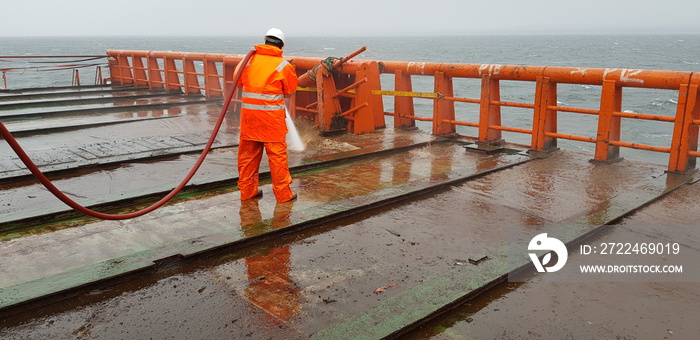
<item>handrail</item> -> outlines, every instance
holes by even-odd
[[[71,86],[80,86],[79,73],[78,69],[92,67],[96,67],[96,70],[105,65],[103,61],[98,60],[107,58],[107,55],[31,55],[27,56],[0,56],[0,61],[10,62],[10,65],[4,64],[0,69],[3,75],[3,81],[4,87],[0,87],[0,89],[9,90],[8,86],[7,73],[23,73],[29,71],[71,71]],[[25,62],[32,65],[23,64],[21,65],[12,65],[12,60],[19,59],[23,60],[30,59],[62,59],[57,61],[31,61]],[[98,83],[97,79],[94,85],[104,84],[104,79],[100,79]]]
[[[439,71],[449,77],[462,78],[480,78],[484,76],[488,76],[496,80],[503,80],[536,81],[539,77],[544,77],[559,83],[595,85],[602,85],[605,80],[616,80],[620,86],[627,87],[653,88],[660,89],[677,89],[682,84],[688,84],[694,72],[609,68],[588,68],[566,67],[507,65],[439,63],[382,61],[380,63],[383,67],[383,73],[394,73],[398,71],[411,75],[433,75]]]
[[[480,103],[480,122],[463,122],[453,119],[454,113],[434,112],[434,117],[443,117],[432,120],[434,125],[438,122],[451,125],[445,131],[454,131],[454,125],[475,126],[480,128],[478,140],[489,143],[502,142],[499,131],[506,131],[532,134],[531,150],[544,151],[556,147],[556,138],[596,143],[595,161],[613,161],[619,156],[619,147],[670,153],[668,170],[678,172],[694,169],[698,143],[698,120],[700,109],[697,100],[700,75],[693,72],[652,70],[597,68],[579,68],[538,66],[396,62],[380,62],[383,73],[403,74],[401,76],[429,76],[450,78],[448,88],[452,86],[451,78],[473,78],[482,80],[482,97],[476,99],[460,98],[448,94],[442,99],[452,102]],[[621,112],[622,94],[621,89],[626,87],[673,90],[678,91],[678,103],[675,116],[669,116]],[[667,122],[675,123],[671,147],[645,145],[620,140],[620,118]],[[604,87],[599,110],[576,108],[567,108],[556,105],[556,84],[600,85]],[[594,137],[569,135],[556,132],[556,116],[558,111],[599,115],[598,134]],[[537,86],[534,103],[517,103],[500,101],[500,80],[536,82]],[[533,129],[507,127],[500,124],[500,110],[502,106],[533,108]],[[402,91],[411,91],[403,87]]]
[[[700,86],[700,74],[692,72],[655,70],[506,65],[353,60],[341,64],[338,73],[352,76],[351,84],[367,77],[367,64],[377,63],[379,73],[395,77],[395,91],[381,91],[381,85],[372,85],[373,96],[396,96],[394,112],[387,112],[374,101],[356,98],[355,110],[369,107],[394,118],[394,127],[414,126],[416,120],[432,122],[432,133],[443,135],[456,134],[456,126],[478,127],[478,135],[470,137],[484,143],[503,143],[501,131],[531,134],[530,149],[537,151],[555,150],[559,138],[596,144],[594,160],[611,161],[619,158],[619,147],[669,153],[668,171],[680,172],[693,170],[698,152],[698,127],[700,120],[700,104],[697,99]],[[219,97],[231,84],[230,80],[234,68],[243,59],[243,55],[202,53],[109,50],[110,70],[112,81],[119,84],[160,88],[192,94],[204,92],[207,97]],[[622,88],[642,88],[678,91],[677,109],[674,116],[668,116],[622,112]],[[621,119],[636,119],[673,123],[673,135],[670,147],[646,145],[621,140]],[[577,84],[602,86],[598,109],[562,107],[557,102],[557,84]],[[557,116],[560,111],[597,117],[598,128],[595,136],[581,136],[559,133],[557,127]],[[535,83],[534,102],[524,103],[500,100],[501,80]],[[370,124],[379,127],[384,125],[377,122],[360,122],[366,118],[348,117],[356,111],[340,110],[327,106],[323,109],[336,111],[327,113],[311,110],[315,101],[308,99],[308,91],[321,91],[314,88],[305,88],[303,101],[296,104],[300,111],[319,115],[323,114],[353,120],[355,125]],[[501,122],[501,107],[512,107],[532,110],[532,126],[504,126]],[[455,96],[453,78],[468,78],[481,80],[481,92],[479,98],[464,98]],[[430,96],[413,92],[411,76],[434,77],[435,92]],[[478,121],[469,122],[456,119],[455,106],[456,102],[478,105]],[[325,58],[287,57],[301,76],[322,62]],[[413,97],[434,101],[433,117],[420,117],[414,113]],[[341,88],[339,93],[348,94]]]

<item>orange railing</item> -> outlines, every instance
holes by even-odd
[[[236,65],[243,59],[245,55],[206,54],[196,53],[137,51],[115,51],[111,50],[106,52],[110,57],[110,76],[113,83],[155,89],[164,89],[170,92],[182,92],[186,94],[199,94],[203,91],[207,98],[223,97],[225,79],[231,79]],[[195,66],[195,61],[202,64]]]
[[[365,133],[384,126],[383,119],[376,114],[394,116],[394,126],[399,128],[415,125],[415,120],[431,122],[433,134],[444,135],[456,134],[456,126],[470,126],[478,129],[477,135],[471,137],[481,142],[494,144],[503,142],[502,132],[512,132],[530,135],[530,148],[539,152],[556,148],[558,138],[595,144],[595,161],[610,161],[618,159],[620,147],[669,153],[668,171],[681,172],[694,170],[698,144],[698,127],[700,123],[700,104],[697,99],[700,82],[700,75],[690,72],[592,68],[429,63],[351,60],[342,65],[336,75],[323,71],[316,81],[316,88],[306,88],[297,95],[295,108],[299,111],[325,117],[316,121],[324,132],[333,121],[337,128],[338,117],[348,122],[348,132]],[[244,55],[206,54],[174,52],[108,51],[112,81],[119,84],[158,88],[190,94],[204,93],[207,97],[221,97],[235,68]],[[669,116],[622,112],[623,88],[637,88],[675,90],[678,96],[675,115]],[[673,135],[669,146],[648,145],[621,140],[622,118],[673,123]],[[602,86],[596,109],[589,109],[558,106],[557,89],[558,84],[577,84]],[[585,136],[558,133],[558,112],[564,112],[588,115],[598,120],[596,134]],[[514,102],[501,100],[501,81],[515,81],[534,84],[533,102]],[[506,126],[502,124],[501,115],[503,106],[531,110],[531,123],[527,126]],[[481,89],[478,98],[455,97],[455,78],[479,80]],[[477,105],[478,117],[475,121],[458,120],[454,103],[469,103]],[[433,117],[422,117],[415,114],[413,97],[428,98],[433,101]],[[430,93],[413,93],[412,76],[433,77],[434,91]],[[301,75],[320,63],[324,58],[294,58],[288,58]],[[383,102],[368,98],[370,88],[372,97],[394,95],[394,112],[384,112]],[[379,80],[380,74],[394,77],[394,91],[382,91]],[[322,81],[323,77],[341,80],[330,85]],[[330,102],[328,98],[338,101],[344,97],[353,103]],[[318,92],[318,100],[308,96],[308,91]],[[330,96],[321,96],[323,91],[332,91]]]
[[[681,172],[695,167],[695,157],[700,155],[697,151],[700,110],[697,100],[700,76],[690,72],[617,69],[455,64],[392,62],[382,62],[383,72],[395,74],[396,90],[411,91],[410,77],[406,82],[407,75],[429,75],[435,78],[435,93],[441,94],[435,98],[433,117],[426,120],[433,122],[433,132],[439,134],[454,133],[456,125],[473,126],[479,129],[477,139],[482,142],[497,143],[501,141],[501,131],[531,134],[531,150],[544,151],[556,147],[556,139],[564,139],[595,143],[595,160],[607,161],[619,158],[619,147],[669,153],[668,170]],[[639,88],[676,90],[678,94],[675,116],[656,115],[622,112],[622,88]],[[620,141],[622,118],[667,122],[674,123],[671,146],[656,146]],[[557,106],[557,84],[602,85],[598,110]],[[557,112],[570,112],[597,116],[597,133],[593,136],[581,136],[557,133]],[[505,102],[500,99],[501,80],[512,80],[535,83],[534,101],[530,103]],[[510,127],[501,125],[501,107],[518,107],[532,110],[532,127]],[[481,98],[459,98],[454,96],[453,78],[475,78],[481,80]],[[454,102],[474,103],[480,105],[478,123],[455,120]],[[399,125],[411,125],[412,116],[404,114],[413,110],[398,98],[395,104],[395,119],[400,119]]]

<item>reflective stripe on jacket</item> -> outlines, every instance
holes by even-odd
[[[282,58],[282,50],[274,46],[268,45],[255,45],[256,53],[244,70],[238,85],[243,87],[240,132],[240,139],[267,142],[276,142],[285,141],[286,131],[284,97],[293,94],[296,89],[298,81],[294,67]]]

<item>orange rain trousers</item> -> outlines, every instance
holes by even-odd
[[[277,202],[285,202],[291,200],[294,195],[290,186],[292,179],[288,167],[287,147],[286,142],[262,142],[247,140],[240,140],[238,150],[238,166],[239,178],[238,185],[242,200],[250,199],[258,193],[259,175],[259,165],[261,161],[264,148],[267,154],[273,185],[273,192],[276,198]]]

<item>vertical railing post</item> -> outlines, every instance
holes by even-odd
[[[370,96],[369,102],[374,118],[374,129],[386,128],[386,122],[384,114],[384,109],[383,100],[381,95],[371,95],[371,90],[381,90],[381,81],[379,68],[379,64],[375,60],[368,63],[368,73],[367,77],[368,79],[367,83],[361,85],[370,90],[369,94]]]
[[[612,115],[613,113],[621,111],[622,107],[622,88],[613,80],[605,80],[602,89],[598,127],[596,142],[595,161],[614,161],[619,159],[619,146],[610,145],[609,141],[619,141],[621,133],[621,117]]]
[[[454,123],[444,122],[447,121],[455,121],[455,102],[445,99],[445,97],[454,97],[454,93],[452,77],[447,76],[442,72],[436,72],[434,88],[436,93],[442,94],[437,98],[435,100],[433,108],[433,134],[438,135],[450,135],[456,133],[456,128]]]
[[[492,103],[500,101],[500,87],[499,80],[493,78],[489,75],[483,75],[482,78],[481,90],[479,128],[479,141],[485,143],[496,144],[502,142],[502,135],[500,130],[492,129],[491,130],[490,125],[501,126],[501,105]]]
[[[168,56],[164,56],[165,88],[167,92],[181,92],[180,82],[175,61],[172,57]]]
[[[234,79],[233,79],[237,63],[233,62],[231,58],[224,58],[223,65],[222,64],[224,78],[223,79],[224,93],[227,94],[236,85],[232,83]]]
[[[206,98],[210,98],[219,97],[223,96],[222,92],[221,79],[220,79],[215,61],[209,60],[205,56],[204,60],[204,64],[205,94]]]
[[[119,71],[121,81],[120,84],[123,85],[133,85],[133,78],[130,64],[127,56],[122,55],[122,53],[119,53],[117,59],[118,59]]]
[[[679,88],[679,96],[670,155],[669,162],[668,171],[675,172],[684,172],[690,169],[694,169],[696,165],[696,158],[688,155],[688,151],[697,151],[698,145],[698,125],[693,124],[693,120],[700,118],[700,109],[698,101],[698,94],[699,88],[698,84],[683,85]]]
[[[223,90],[223,98],[228,98],[229,93],[233,90],[236,85],[233,83],[236,70],[237,66],[242,61],[237,61],[234,57],[224,57],[222,64],[223,82],[222,80]],[[240,107],[240,90],[236,96],[237,97],[232,98],[232,102],[229,108],[228,112],[235,112],[239,111]]]
[[[112,55],[111,54],[108,58],[108,65],[110,77],[110,80],[112,84],[121,84],[122,82],[120,67],[118,62],[118,58]]]
[[[534,109],[533,129],[531,146],[532,150],[539,151],[547,151],[557,149],[557,139],[555,138],[546,136],[546,133],[557,133],[557,111],[547,108],[551,105],[556,105],[557,101],[557,90],[556,83],[550,81],[549,77],[537,77],[536,83]]]
[[[394,128],[415,128],[415,119],[410,118],[406,118],[403,116],[409,116],[411,117],[415,115],[413,97],[394,96]],[[400,69],[395,72],[395,91],[401,91],[412,92],[411,74],[404,74]]]
[[[698,93],[697,85],[695,85],[695,89],[692,93],[693,101],[692,109],[688,111],[690,117],[687,137],[682,140],[687,141],[688,148],[685,151],[686,163],[685,161],[686,167],[681,171],[686,171],[695,169],[697,157],[693,156],[688,156],[688,151],[698,151],[700,126],[692,121],[700,119],[700,106],[697,99]]]
[[[103,85],[104,83],[102,72],[102,67],[100,66],[96,66],[95,79],[94,85]]]
[[[201,95],[199,81],[193,59],[189,58],[186,53],[182,58],[183,68],[183,77],[186,95],[192,95],[197,94]]]
[[[132,60],[134,69],[134,83],[135,87],[148,86],[148,80],[143,62],[141,57],[132,56]]]
[[[72,82],[72,86],[81,86],[80,84],[80,80],[79,71],[80,70],[74,69]]]
[[[153,52],[149,52],[147,56],[148,76],[148,84],[150,89],[160,89],[164,88],[163,78],[161,74],[161,70],[158,62],[158,58],[154,54]]]
[[[353,105],[355,107],[367,104],[367,105],[360,109],[354,114],[353,125],[353,134],[360,134],[374,132],[376,123],[372,105],[373,100],[371,92],[372,89],[368,79],[371,77],[371,72],[369,63],[363,63],[357,70],[355,79],[359,82],[365,80],[364,82],[357,86],[355,98]]]

